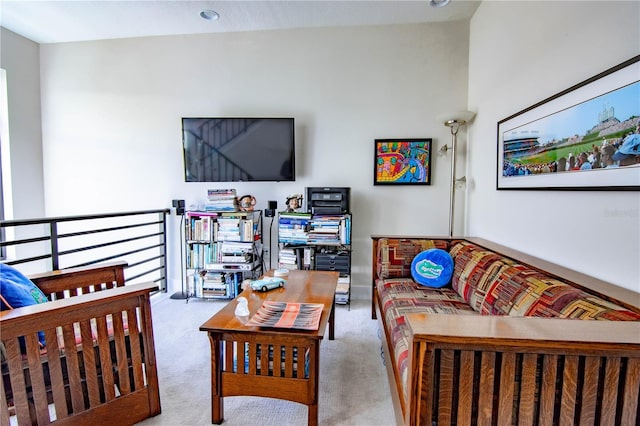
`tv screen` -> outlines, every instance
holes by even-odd
[[[295,181],[295,143],[293,118],[182,118],[185,182],[277,181]]]

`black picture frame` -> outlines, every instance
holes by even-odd
[[[501,190],[640,190],[640,131],[640,54],[498,122],[497,127],[497,172],[496,189]],[[638,152],[630,150],[634,143]]]
[[[375,139],[374,154],[373,185],[431,185],[432,138],[418,138],[404,139],[396,138],[394,139]]]

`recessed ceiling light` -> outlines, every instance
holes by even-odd
[[[199,13],[200,17],[206,20],[214,21],[219,19],[220,15],[216,12],[212,10],[209,9],[203,10]]]
[[[445,6],[450,3],[450,0],[430,0],[430,5],[433,7],[441,7]]]

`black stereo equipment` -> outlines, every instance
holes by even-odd
[[[176,215],[183,215],[185,212],[185,201],[183,200],[172,200],[172,206],[176,208]]]
[[[277,206],[277,201],[268,201],[268,207],[269,208],[265,209],[265,216],[268,217],[274,217],[276,212]]]
[[[350,198],[350,187],[307,187],[306,192],[307,212],[314,214],[338,214],[350,212],[349,206]]]

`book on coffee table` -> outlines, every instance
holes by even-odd
[[[258,310],[245,325],[250,326],[268,327],[294,329],[314,330],[318,329],[323,307],[323,304],[264,301],[262,305]]]

